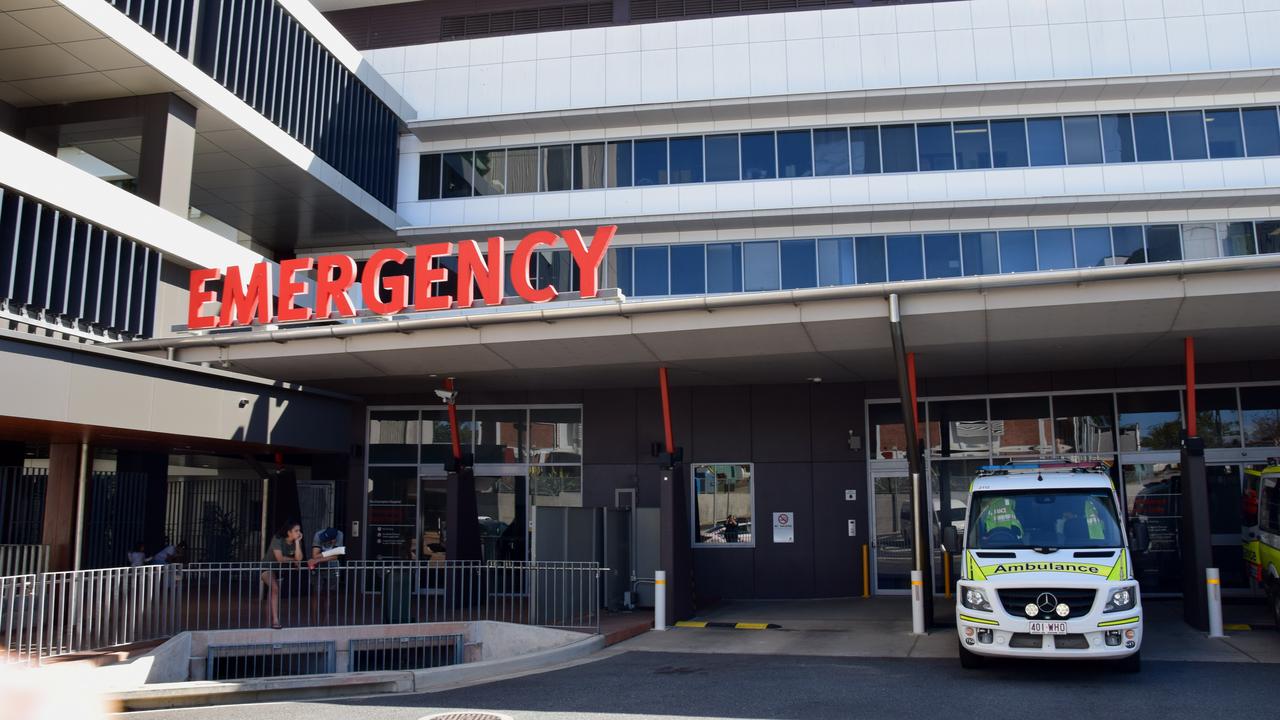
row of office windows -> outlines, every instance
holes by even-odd
[[[420,155],[419,200],[636,186],[865,174],[1216,159],[1280,155],[1280,119],[1275,106],[1242,108],[1044,117],[747,132],[436,153]]]

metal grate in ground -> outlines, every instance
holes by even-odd
[[[464,637],[461,633],[449,635],[413,636],[351,640],[349,647],[349,670],[353,672],[427,669],[464,663]]]
[[[216,681],[335,673],[335,644],[330,641],[245,645],[209,646],[206,662],[206,679]]]

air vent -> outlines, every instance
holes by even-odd
[[[354,639],[349,642],[349,667],[352,672],[414,670],[456,665],[464,662],[464,637],[460,634],[430,636],[412,636],[388,638]]]
[[[216,681],[335,673],[335,645],[332,641],[245,645],[210,646],[206,660],[206,679]]]

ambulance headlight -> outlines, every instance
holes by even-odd
[[[975,610],[990,612],[992,609],[990,604],[981,590],[962,586],[961,593],[961,600],[964,607]]]
[[[1109,598],[1104,609],[1105,613],[1125,611],[1133,609],[1136,605],[1137,597],[1136,589],[1129,587],[1122,587],[1111,591]]]

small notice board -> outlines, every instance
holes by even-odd
[[[776,512],[772,514],[773,516],[773,543],[794,543],[794,515],[790,512]]]

